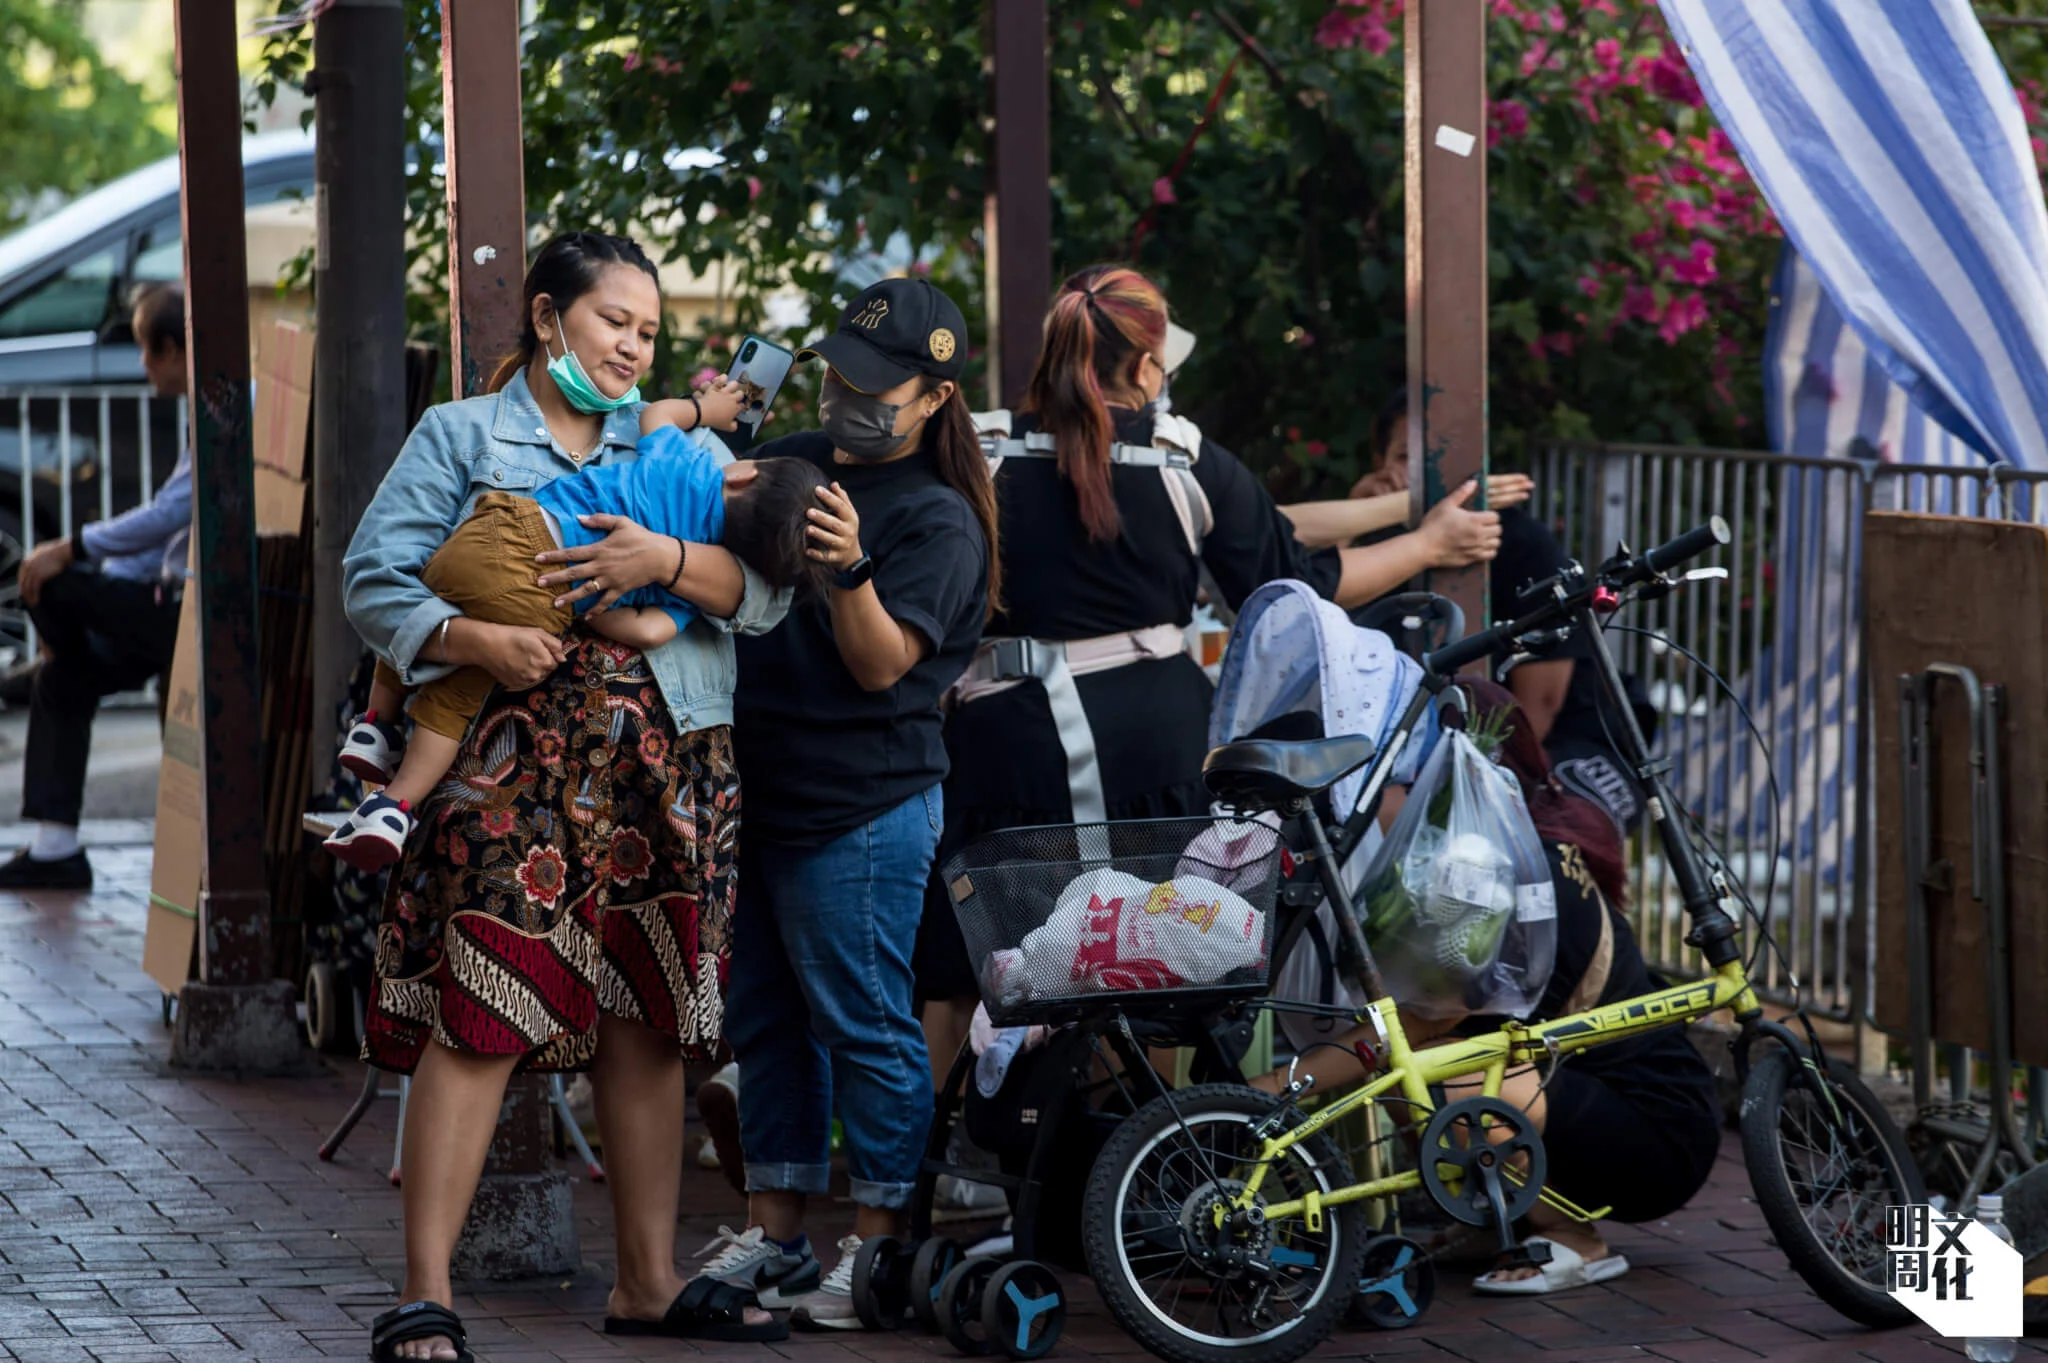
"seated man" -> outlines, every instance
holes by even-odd
[[[192,455],[188,445],[155,500],[116,517],[88,524],[69,538],[40,544],[22,563],[19,586],[45,651],[30,688],[22,817],[39,825],[33,843],[0,867],[0,891],[32,888],[87,889],[93,876],[77,835],[94,717],[101,697],[140,687],[169,667],[175,645],[191,521]],[[186,392],[184,305],[180,288],[160,284],[138,296],[132,322],[150,385],[162,397]]]

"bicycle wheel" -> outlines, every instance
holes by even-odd
[[[1262,1207],[1315,1192],[1325,1197],[1353,1182],[1349,1165],[1321,1133],[1282,1152],[1269,1167],[1253,1214],[1226,1211],[1255,1168],[1260,1144],[1252,1129],[1272,1110],[1274,1099],[1249,1088],[1216,1083],[1186,1089],[1148,1103],[1118,1128],[1093,1166],[1084,1211],[1084,1245],[1091,1274],[1118,1325],[1151,1352],[1174,1363],[1291,1363],[1327,1337],[1355,1293],[1367,1240],[1360,1203],[1324,1208],[1320,1229],[1310,1231],[1304,1219],[1267,1220]]]
[[[1847,1064],[1829,1059],[1827,1086],[1790,1051],[1775,1046],[1752,1067],[1743,1093],[1740,1124],[1745,1162],[1763,1216],[1793,1267],[1824,1301],[1855,1321],[1879,1328],[1912,1323],[1914,1315],[1886,1292],[1885,1207],[1925,1202],[1924,1184],[1902,1137],[1878,1101]]]

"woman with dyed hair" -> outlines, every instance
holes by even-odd
[[[1051,306],[1042,349],[1021,410],[1004,430],[1000,413],[981,423],[996,453],[1003,600],[951,705],[945,736],[950,762],[940,863],[976,836],[1001,827],[1200,814],[1210,805],[1200,778],[1213,687],[1183,645],[1205,565],[1231,609],[1268,580],[1297,577],[1346,607],[1365,603],[1428,569],[1488,558],[1498,539],[1497,516],[1462,509],[1474,489],[1463,489],[1437,506],[1416,531],[1378,546],[1310,551],[1258,480],[1230,451],[1204,439],[1191,423],[1159,409],[1171,366],[1168,309],[1158,286],[1129,267],[1096,266],[1066,279]],[[928,894],[917,971],[934,1065],[942,1079],[970,1020],[977,986],[944,888],[935,882]]]

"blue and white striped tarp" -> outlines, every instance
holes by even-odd
[[[2031,470],[2048,470],[2048,215],[2019,106],[2009,80],[1967,0],[1661,0],[1661,6],[1713,108],[1794,244],[1876,363],[1912,403],[1982,454]]]
[[[1769,742],[1782,795],[1777,832],[1790,868],[1810,881],[1817,905],[1842,910],[1843,869],[1855,865],[1855,814],[1859,793],[1854,756],[1869,731],[1861,724],[1860,614],[1853,589],[1860,578],[1862,478],[1850,469],[1791,466],[1780,470],[1773,488],[1774,627],[1754,670],[1736,684]],[[1806,458],[1876,458],[1880,463],[1984,471],[1990,463],[1910,401],[1843,318],[1815,275],[1788,245],[1776,276],[1763,360],[1767,427],[1774,452]],[[1723,703],[1674,722],[1667,751],[1681,754],[1681,795],[1740,841],[1764,838],[1773,818],[1762,755]],[[1987,488],[1981,479],[1949,474],[1918,480],[1886,478],[1873,491],[1904,509],[1982,515]]]

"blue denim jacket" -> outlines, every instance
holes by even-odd
[[[371,649],[413,686],[447,674],[452,669],[420,658],[421,650],[443,621],[461,614],[425,588],[418,574],[484,491],[530,492],[557,477],[574,475],[583,467],[636,460],[639,434],[639,406],[622,409],[607,418],[599,449],[579,466],[550,436],[522,371],[499,393],[429,408],[387,474],[357,529],[343,562],[345,608],[350,621]],[[741,607],[728,622],[700,615],[687,631],[645,655],[679,732],[731,724],[736,665],[731,633],[763,633],[780,621],[789,606],[789,592],[778,592],[742,564],[746,581]],[[709,441],[722,463],[731,460],[721,443]]]

